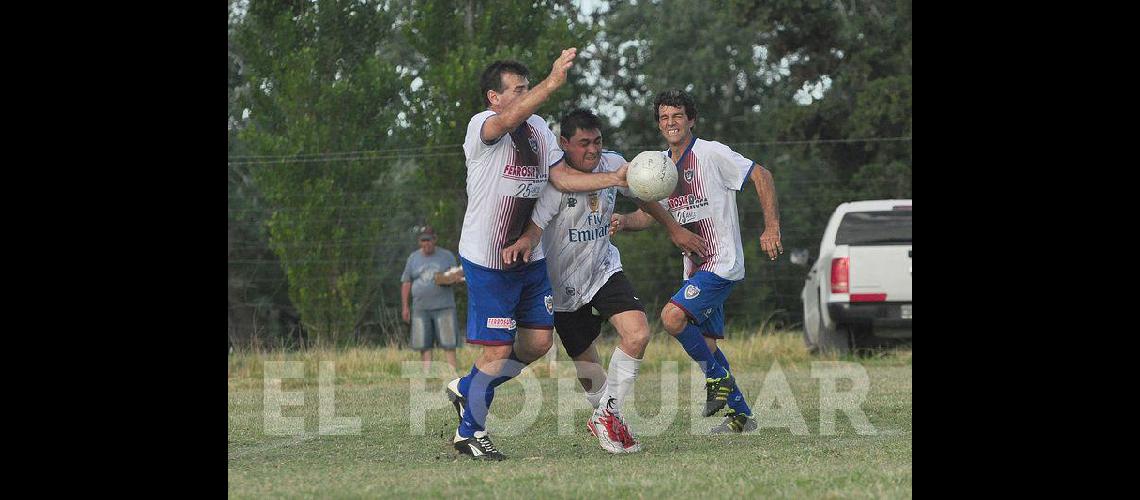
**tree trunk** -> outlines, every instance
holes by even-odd
[[[475,0],[468,0],[466,8],[465,25],[467,39],[471,41],[474,37],[473,23],[475,6],[474,5]]]

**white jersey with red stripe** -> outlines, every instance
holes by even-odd
[[[727,280],[736,281],[745,278],[745,269],[736,198],[736,194],[748,179],[755,163],[721,143],[694,137],[677,164],[679,181],[674,193],[659,203],[668,210],[675,220],[707,241],[706,257],[703,262],[684,257],[683,278],[687,278],[698,270],[711,272]],[[661,153],[668,156],[669,150]]]
[[[501,270],[508,268],[502,263],[501,250],[514,243],[526,228],[539,195],[547,184],[549,168],[561,161],[563,154],[552,131],[541,117],[532,115],[515,129],[489,144],[482,140],[481,131],[486,120],[497,113],[487,110],[474,116],[469,122],[463,147],[467,170],[466,189],[468,200],[459,246],[460,257],[485,268]],[[540,243],[534,250],[531,261],[537,261],[545,256]]]
[[[542,244],[548,257],[547,269],[554,295],[554,310],[558,312],[573,312],[588,303],[613,274],[623,269],[618,250],[609,240],[609,225],[615,207],[616,193],[631,196],[627,188],[611,187],[595,191],[575,193],[564,193],[549,185],[542,192],[532,217],[533,222],[544,230]],[[611,151],[603,151],[598,165],[592,172],[614,172],[627,161],[619,154]]]

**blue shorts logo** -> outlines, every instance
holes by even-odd
[[[544,298],[545,307],[549,314],[553,315],[553,302],[552,295],[546,295]]]
[[[512,330],[516,329],[517,323],[513,318],[503,318],[493,317],[487,319],[486,327],[492,329],[497,329]]]
[[[700,294],[700,290],[697,286],[690,284],[685,289],[684,295],[686,299],[692,299],[696,297]]]

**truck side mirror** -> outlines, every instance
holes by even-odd
[[[810,266],[810,253],[808,249],[804,248],[800,248],[796,249],[793,249],[790,255],[790,260],[792,264],[802,266]]]

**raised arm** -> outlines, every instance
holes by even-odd
[[[567,70],[573,65],[573,61],[576,56],[576,48],[570,48],[562,51],[560,55],[553,64],[551,73],[542,82],[531,88],[521,97],[507,108],[487,119],[484,123],[480,134],[482,139],[486,143],[491,143],[517,127],[524,121],[531,116],[552,93],[565,83]],[[507,89],[508,93],[514,89]]]
[[[639,209],[637,211],[627,214],[614,213],[611,218],[610,232],[609,233],[611,237],[618,232],[623,231],[640,231],[648,227],[653,224],[654,220],[650,215]]]
[[[628,163],[624,164],[614,172],[584,173],[569,166],[563,161],[550,169],[550,183],[558,190],[562,192],[583,192],[594,191],[614,186],[627,187],[626,176],[628,169]]]
[[[762,250],[768,254],[771,260],[775,260],[779,254],[783,253],[780,230],[780,221],[776,193],[772,176],[769,171],[757,163],[750,176],[755,186],[763,212],[764,220],[764,230],[760,237],[760,243]]]

